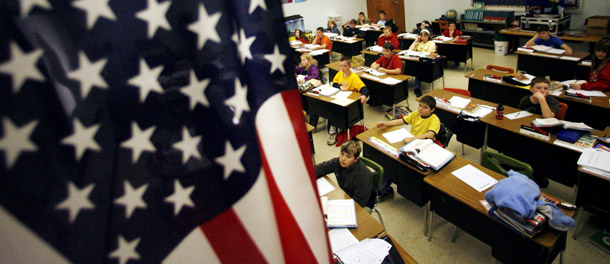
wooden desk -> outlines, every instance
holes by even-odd
[[[333,51],[339,52],[340,53],[344,56],[350,57],[351,58],[352,56],[360,54],[360,52],[363,48],[363,43],[364,39],[362,38],[358,38],[353,42],[349,42],[341,40],[336,39],[332,40],[333,42],[333,48],[332,46]]]
[[[422,62],[418,60],[420,58],[403,56],[399,56],[404,63],[403,74],[411,76],[418,78],[422,82],[431,83],[433,90],[433,82],[439,78],[443,78],[443,88],[444,86],[444,57],[441,57],[441,59],[431,62]],[[365,65],[369,66],[381,56],[380,53],[368,50],[364,50],[360,52],[365,56]],[[395,49],[394,52],[397,53],[403,50],[399,49]]]
[[[579,166],[578,169],[579,174],[577,184],[578,189],[577,190],[576,200],[575,204],[578,206],[579,216],[577,220],[577,226],[573,233],[573,238],[576,239],[577,234],[582,224],[583,210],[586,210],[600,216],[610,216],[610,203],[607,202],[608,196],[608,190],[610,190],[610,179],[600,175],[588,171]]]
[[[508,75],[507,73],[483,69],[479,69],[466,75],[469,80],[468,85],[468,89],[471,93],[472,97],[495,102],[514,107],[518,107],[520,100],[525,96],[532,95],[528,88],[515,85],[504,82],[496,83],[484,80],[484,75],[489,75],[494,74],[501,77]],[[609,97],[592,97],[591,102],[570,97],[566,97],[563,92],[560,96],[554,96],[557,100],[568,105],[568,109],[566,115],[565,120],[583,122],[597,129],[603,129],[610,124],[610,105],[609,100],[610,96],[610,92],[605,92]]]
[[[386,84],[376,80],[368,79],[370,75],[363,72],[358,72],[357,75],[361,77],[362,81],[364,82],[370,93],[371,100],[377,103],[389,106],[394,109],[395,105],[400,102],[407,99],[408,95],[407,87],[408,81],[411,77],[406,75],[398,74],[400,75],[393,75],[387,74],[377,78],[383,79],[391,77],[392,78],[400,80],[400,83],[394,85]],[[329,68],[329,78],[333,79],[336,74],[340,71],[340,67],[339,62],[335,62],[325,66]]]
[[[463,41],[467,41],[467,43],[455,43],[454,40],[443,42],[437,42],[436,45],[438,49],[437,53],[445,57],[446,61],[450,61],[461,62],[465,63],[464,70],[466,71],[467,66],[467,62],[470,58],[471,64],[471,69],[473,69],[473,58],[472,45],[473,41],[472,37],[467,39],[460,39]],[[409,48],[415,39],[411,38],[398,38],[399,44],[400,49],[404,50]]]
[[[307,132],[309,137],[310,144],[312,152],[312,156],[314,156],[314,162],[315,160],[315,151],[313,139],[312,134],[313,130],[315,130],[315,127],[307,123],[305,123]]]
[[[550,76],[551,80],[556,80],[561,81],[574,79],[576,70],[576,66],[581,60],[589,55],[589,53],[579,52],[575,52],[569,57],[575,57],[579,59],[576,61],[560,59],[561,55],[556,55],[534,52],[532,53],[517,51],[518,56],[516,69],[519,71],[523,71],[536,76]]]
[[[365,32],[364,40],[365,39],[366,44],[367,48],[368,46],[377,45],[377,41],[379,36],[384,33],[382,29],[377,30],[369,29],[369,30],[362,31]]]
[[[348,130],[348,138],[350,134],[349,127],[364,119],[363,107],[359,100],[361,93],[353,92],[348,98],[356,100],[347,106],[343,106],[332,102],[334,98],[318,95],[312,95],[308,93],[303,93],[301,94],[303,105],[303,109],[309,114],[325,118],[329,121],[330,124],[340,129]]]
[[[533,31],[523,31],[518,28],[514,28],[512,29],[503,29],[499,31],[499,33],[511,36],[510,43],[511,43],[510,48],[513,51],[517,49],[519,45],[519,38],[523,37],[530,38],[534,36],[537,33]],[[557,37],[564,41],[580,43],[581,42],[589,42],[589,52],[593,53],[596,43],[600,41],[604,37],[601,35],[589,35],[581,37],[574,37],[566,35],[562,36],[558,36],[555,34],[550,34]]]
[[[432,172],[423,172],[396,157],[393,156],[369,141],[369,138],[373,136],[389,144],[389,143],[382,134],[399,128],[401,127],[386,127],[384,128],[372,128],[358,135],[357,138],[363,142],[363,156],[368,158],[381,165],[384,169],[384,177],[397,185],[398,189],[397,192],[412,202],[420,207],[427,203],[429,199],[428,192],[428,186],[424,183],[423,178]],[[402,147],[404,143],[399,142],[390,145],[396,148]]]
[[[330,62],[330,55],[327,51],[325,53],[318,55],[313,56],[313,58],[317,60],[320,69]],[[300,65],[300,60],[301,62],[300,56],[305,53],[309,53],[308,52],[298,51],[296,51],[302,44],[298,45],[295,45],[291,46],[294,60],[296,65]]]
[[[427,176],[423,179],[431,188],[430,209],[442,217],[478,239],[492,247],[492,256],[502,263],[551,263],[559,253],[565,250],[567,233],[555,230],[548,227],[532,239],[522,237],[519,234],[490,216],[480,202],[484,197],[485,191],[480,193],[450,173],[469,164],[498,180],[506,177],[462,158],[457,156],[440,171]],[[563,211],[570,217],[574,215],[574,211]],[[430,237],[433,232],[429,231]]]
[[[589,65],[585,65],[582,61],[577,64],[575,71],[575,79],[578,80],[587,80],[589,76],[591,71],[590,60],[589,61]]]
[[[394,245],[395,249],[396,248],[402,259],[406,264],[417,264],[418,262],[396,241],[393,237],[388,234],[380,236],[382,237],[386,237],[385,236],[389,237],[392,241]]]
[[[483,142],[482,148],[486,149],[488,146],[506,155],[527,163],[531,165],[534,170],[534,175],[540,178],[545,177],[553,180],[570,187],[575,186],[577,175],[577,167],[576,163],[580,156],[580,152],[567,148],[553,144],[556,139],[556,133],[551,133],[550,138],[548,141],[524,135],[519,132],[521,124],[531,126],[531,121],[542,116],[534,114],[530,116],[512,120],[505,118],[502,120],[497,120],[494,114],[492,112],[479,120],[485,125],[482,130],[480,127],[464,135],[456,133],[459,137],[463,137],[479,143],[482,138]],[[443,97],[448,99],[454,96],[467,97],[458,94],[442,90],[436,90],[426,94],[435,97]],[[437,106],[437,114],[442,122],[451,122],[446,119],[452,119],[450,115],[440,114],[440,112],[449,112],[446,110]],[[521,110],[509,106],[505,106],[504,115],[517,112]],[[476,100],[473,97],[473,102],[496,107],[498,104],[482,100]],[[596,130],[590,134],[597,135],[602,135],[602,131]],[[458,113],[452,113],[454,116]]]

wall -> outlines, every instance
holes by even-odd
[[[450,1],[444,0],[405,0],[405,11],[406,27],[409,31],[416,26],[416,24],[424,20],[432,21],[445,14],[448,9],[455,9],[459,15],[463,14],[465,9],[471,8],[471,0],[454,0]]]
[[[316,28],[321,26],[326,27],[328,16],[334,16],[338,15],[342,16],[342,23],[344,23],[350,19],[357,18],[359,12],[367,13],[366,0],[307,0],[306,2],[285,4],[283,5],[284,16],[299,15],[303,16],[306,30],[314,31]]]
[[[586,18],[596,15],[603,15],[607,16],[610,15],[610,1],[604,0],[584,0],[583,4],[584,4],[582,12],[579,14],[569,14],[572,16],[571,25],[571,29],[585,29],[584,25]]]

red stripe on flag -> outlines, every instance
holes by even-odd
[[[219,260],[223,263],[241,263],[245,260],[250,263],[266,263],[266,260],[244,227],[232,208],[222,213],[203,224],[200,227],[214,250]],[[266,220],[259,219],[261,222]]]

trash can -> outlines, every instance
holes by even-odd
[[[502,55],[506,55],[509,43],[508,41],[494,41],[495,53],[496,54]]]

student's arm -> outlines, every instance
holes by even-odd
[[[333,158],[333,159],[320,163],[315,166],[315,172],[317,177],[319,178],[330,173],[334,172],[335,167],[338,162],[338,158]]]
[[[386,121],[381,121],[377,122],[376,127],[379,128],[386,127],[386,126],[390,127],[393,126],[397,126],[405,124],[403,120],[404,119],[394,119],[396,120]]]
[[[610,90],[610,64],[606,64],[597,74],[596,79],[597,80],[592,82],[590,81],[591,77],[589,79],[586,83],[579,85],[578,84],[579,88],[586,90],[595,90],[606,91]]]
[[[435,135],[437,134],[433,133],[435,132],[429,131],[425,133],[417,136],[404,138],[403,141],[404,143],[408,143],[416,139],[434,139]]]
[[[377,41],[378,45],[377,43],[378,46],[383,46],[384,42],[385,43],[382,36],[381,36],[379,37],[378,37]]]
[[[409,50],[417,51],[416,50],[415,48],[420,41],[419,37],[410,45]]]
[[[545,96],[541,93],[537,92],[532,96],[536,99],[540,106],[542,115],[545,118],[550,118],[555,117],[555,113],[551,110],[548,104]]]
[[[396,34],[392,33],[391,41],[394,46],[395,49],[398,49],[399,48],[399,44]]]
[[[306,82],[311,79],[314,79],[321,80],[319,73],[319,72],[318,68],[313,65],[311,65],[308,71],[308,75],[304,78]]]
[[[573,50],[566,44],[565,43],[561,45],[561,49],[562,48],[566,50],[565,54],[569,56],[571,56],[573,54]]]
[[[368,95],[369,97],[369,92],[367,87],[366,86],[362,86],[360,90],[361,96],[359,99],[362,104],[365,104],[367,100]]]
[[[366,168],[361,171],[354,171],[359,175],[347,175],[347,177],[356,177],[354,182],[353,189],[353,200],[357,203],[362,207],[365,207],[369,200],[373,190],[372,175],[368,168]]]
[[[536,43],[535,42],[537,38],[538,40],[538,34],[535,34],[531,39],[527,41],[525,45],[528,47],[530,47],[536,45]]]
[[[382,68],[377,71],[383,72],[389,74],[399,74],[401,73],[401,69],[398,68],[394,69],[386,69]]]
[[[380,68],[380,64],[376,61],[371,64],[371,68],[376,69],[376,70]]]

